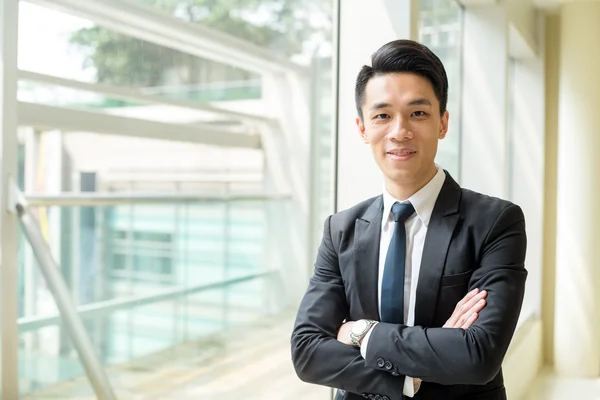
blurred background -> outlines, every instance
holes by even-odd
[[[353,89],[357,72],[375,50],[390,40],[411,37],[430,47],[443,61],[449,77],[450,130],[439,150],[437,162],[464,187],[517,202],[525,211],[528,231],[527,290],[521,318],[503,367],[509,399],[600,399],[600,271],[599,267],[600,203],[600,132],[595,117],[600,106],[600,1],[501,0],[0,0],[0,119],[2,184],[0,302],[0,395],[2,399],[302,399],[329,400],[333,391],[299,382],[291,366],[289,340],[297,306],[308,284],[325,217],[382,191],[381,175],[356,131]]]

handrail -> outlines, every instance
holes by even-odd
[[[24,235],[30,243],[34,255],[37,260],[42,273],[59,310],[65,328],[71,339],[97,398],[103,400],[117,400],[107,375],[94,350],[93,346],[80,317],[77,313],[67,286],[61,274],[60,268],[53,258],[51,251],[42,234],[36,220],[28,213],[25,199],[15,184],[12,181],[10,191],[12,207],[16,210]]]
[[[161,204],[184,203],[217,202],[261,201],[278,201],[291,199],[291,195],[283,194],[247,193],[231,194],[187,194],[183,195],[178,193],[172,194],[110,193],[64,193],[60,194],[52,195],[25,194],[29,207],[54,206],[102,206],[128,204]]]
[[[151,295],[137,296],[121,299],[116,299],[98,302],[78,307],[77,312],[81,318],[109,314],[115,311],[125,309],[129,309],[168,300],[175,299],[225,286],[233,285],[249,281],[266,277],[278,273],[275,271],[265,271],[260,273],[252,274],[230,279],[223,281],[214,282],[183,288],[165,290]],[[58,315],[53,315],[49,316],[25,317],[18,319],[19,332],[21,333],[59,324],[62,318]]]
[[[58,315],[18,319],[17,323],[20,333],[62,323],[71,340],[97,398],[101,400],[117,400],[109,379],[96,353],[82,321],[82,317],[104,315],[119,310],[132,308],[176,298],[228,285],[236,284],[276,274],[276,271],[267,271],[226,280],[188,287],[165,290],[154,294],[121,299],[116,299],[94,303],[76,308],[68,288],[61,273],[60,266],[55,262],[50,249],[42,234],[38,223],[28,210],[30,204],[14,182],[10,182],[9,209],[17,213],[25,237],[30,244],[35,257],[59,311]],[[163,203],[167,200],[187,201],[210,200],[219,201],[237,199],[266,199],[266,195],[229,195],[225,196],[215,195],[208,196],[156,195],[131,195],[99,193],[101,194],[81,194],[62,196],[37,197],[38,204],[73,204],[74,202],[78,205],[87,204],[96,205],[103,202],[110,204],[135,201],[140,202],[146,201]],[[277,196],[270,196],[271,200]]]

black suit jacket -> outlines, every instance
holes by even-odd
[[[446,179],[434,208],[425,241],[417,289],[414,327],[380,323],[373,329],[369,343],[367,359],[363,359],[358,348],[345,345],[335,339],[344,320],[380,319],[378,308],[378,262],[383,203],[381,195],[327,218],[312,278],[299,308],[291,340],[293,365],[302,381],[341,389],[336,398],[346,400],[364,398],[380,400],[402,399],[404,376],[423,378],[423,384],[414,399],[456,399],[501,400],[506,398],[501,369],[501,364],[513,335],[521,309],[527,273],[524,267],[526,240],[524,216],[520,207],[509,202],[462,189],[446,171]],[[451,315],[457,303],[474,287],[488,291],[487,304],[472,327],[466,330],[441,328]]]

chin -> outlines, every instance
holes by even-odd
[[[419,166],[420,164],[416,162],[412,162],[411,161],[399,163],[390,162],[386,162],[383,169],[392,175],[397,174],[418,174],[421,168]]]
[[[387,171],[385,174],[387,178],[394,182],[402,183],[403,182],[409,182],[415,179],[416,171],[412,170],[404,169],[406,170],[393,169],[395,170]]]

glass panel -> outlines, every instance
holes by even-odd
[[[20,24],[19,69],[92,83],[102,83],[140,88],[143,93],[194,101],[223,101],[257,99],[261,97],[261,81],[259,75],[230,66],[201,58],[127,36],[96,25],[91,21],[51,10],[29,3],[21,2]]]
[[[421,0],[420,17],[420,41],[431,49],[441,60],[445,67],[449,82],[449,91],[447,108],[450,114],[448,135],[440,142],[436,162],[449,171],[452,176],[460,182],[460,154],[461,100],[460,96],[461,90],[462,26],[462,16],[463,10],[456,0]]]
[[[288,56],[309,56],[316,50],[321,50],[327,54],[331,54],[331,30],[333,14],[332,2],[321,0],[175,0],[168,1],[156,0],[134,0],[139,3],[159,10],[184,21],[202,25],[247,41],[276,53]]]
[[[89,207],[41,207],[32,209],[49,243],[55,259],[60,261],[63,277],[72,293],[74,302],[79,306],[92,305],[100,311],[84,315],[83,321],[103,365],[110,366],[110,372],[125,377],[136,374],[125,365],[145,357],[156,356],[188,341],[207,340],[210,336],[273,315],[281,315],[286,301],[277,295],[274,286],[281,283],[277,274],[258,276],[264,272],[277,271],[279,266],[269,265],[265,255],[267,238],[266,223],[269,201]],[[35,395],[43,398],[63,386],[62,382],[82,377],[83,370],[67,333],[59,324],[42,322],[43,328],[21,328],[21,389],[23,393],[50,388]],[[20,322],[57,315],[57,309],[28,243],[24,241],[20,251]],[[125,301],[134,298],[140,301],[104,313],[101,306],[108,300]],[[114,380],[119,390],[143,390],[127,383],[128,379]],[[172,293],[168,299],[147,299],[167,291]],[[184,289],[195,290],[186,296],[176,292]],[[75,386],[79,391],[86,387],[82,381]],[[160,364],[146,364],[147,368],[160,368]],[[245,281],[231,282],[241,278]]]
[[[172,140],[167,131],[162,138],[113,135],[45,128],[45,124],[21,127],[22,154],[19,182],[30,199],[45,194],[107,194],[211,196],[214,200],[181,203],[101,205],[90,207],[35,207],[31,210],[61,269],[95,349],[120,398],[173,398],[244,397],[250,384],[257,398],[271,398],[275,386],[285,381],[288,395],[318,399],[329,390],[300,383],[289,362],[289,336],[297,305],[286,287],[306,286],[310,268],[316,251],[310,245],[320,239],[323,220],[332,210],[331,141],[334,98],[332,93],[333,1],[326,0],[199,1],[173,0],[146,2],[174,18],[188,18],[203,26],[238,37],[306,68],[283,76],[251,72],[156,45],[98,26],[95,22],[25,2],[21,2],[19,60],[20,69],[92,84],[80,91],[29,79],[19,79],[19,100],[58,107],[65,113],[75,108],[144,120],[168,122],[176,129],[181,125],[211,126],[224,131],[260,135],[265,148],[239,148],[237,142],[221,146]],[[56,314],[56,307],[27,242],[22,238],[20,249],[20,384],[22,395],[32,398],[94,398],[80,362],[64,327],[48,319]],[[99,84],[131,88],[162,99],[186,99],[220,108],[225,112],[206,112],[159,104],[148,104],[121,100],[117,94],[96,94]],[[289,200],[271,201],[224,200],[249,194],[289,195]],[[290,260],[290,251],[310,253],[308,263]],[[107,311],[85,312],[134,298],[138,300]],[[248,380],[247,368],[253,368],[253,381]],[[269,270],[273,274],[244,279]],[[165,295],[152,302],[147,296]],[[280,170],[291,172],[279,177]]]

